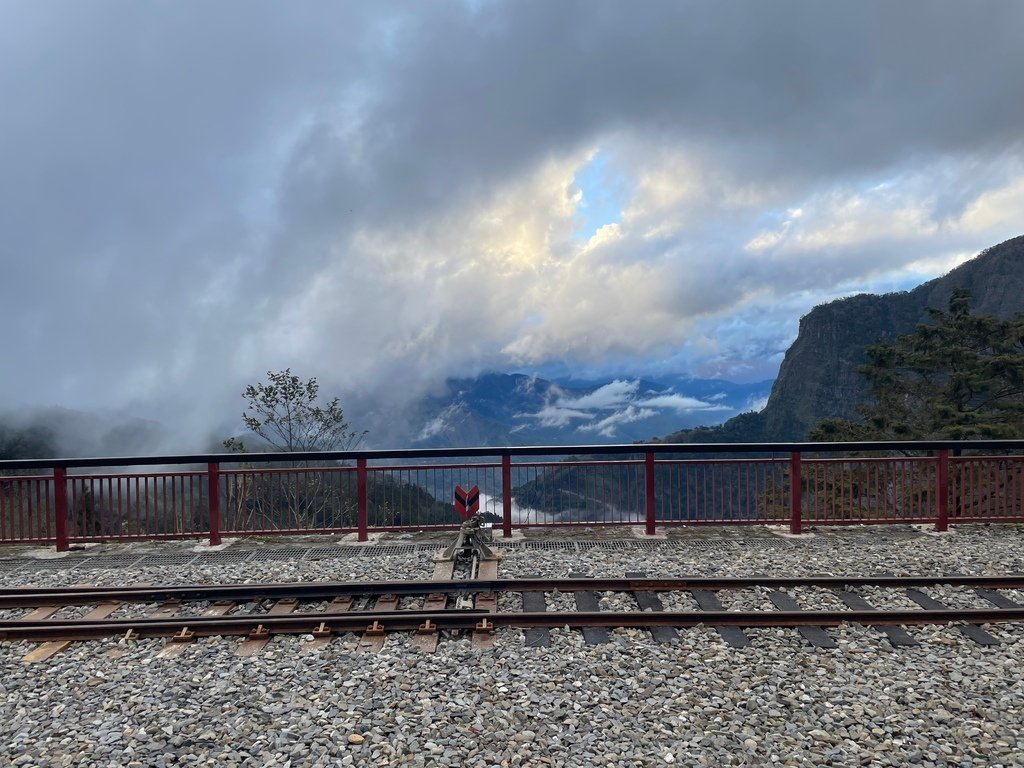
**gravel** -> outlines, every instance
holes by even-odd
[[[911,628],[919,646],[895,649],[874,629],[852,625],[829,630],[837,648],[813,650],[794,629],[747,630],[752,646],[733,649],[710,628],[683,629],[674,643],[656,644],[646,630],[612,629],[607,645],[585,645],[580,632],[554,629],[550,648],[525,648],[521,630],[499,631],[494,650],[474,651],[467,638],[444,637],[435,654],[412,649],[407,635],[392,635],[379,655],[360,652],[354,635],[337,638],[317,653],[301,653],[306,638],[275,638],[257,657],[236,657],[237,639],[200,639],[175,658],[161,658],[162,640],[77,643],[46,662],[27,665],[20,660],[34,644],[0,642],[0,764],[34,766],[261,766],[412,765],[493,766],[836,765],[1011,766],[1024,754],[1024,646],[1019,626],[986,626],[1003,644],[986,648],[969,641],[954,627]],[[753,547],[767,532],[723,536],[723,546],[707,547],[715,533],[703,530],[700,545],[681,536],[642,553],[596,548],[577,551],[506,548],[499,576],[619,576],[642,569],[652,576],[814,574],[993,574],[1024,571],[1024,530],[1009,526],[961,529],[944,537],[854,529]],[[3,575],[6,586],[37,585],[428,578],[433,570],[428,551],[396,555],[299,561],[287,560],[124,569],[19,569]],[[721,594],[725,608],[770,607],[766,589]],[[939,586],[924,591],[953,607],[983,607],[984,600],[959,590]],[[805,608],[843,608],[832,592],[786,590]],[[877,607],[915,607],[904,595],[867,587],[859,592]],[[598,593],[603,610],[639,610],[629,594]],[[667,610],[694,610],[692,597],[665,595]],[[573,594],[548,594],[548,608],[574,607]],[[522,601],[510,595],[498,607],[518,611]]]

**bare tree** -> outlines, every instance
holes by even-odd
[[[283,452],[349,450],[359,447],[367,433],[354,430],[346,420],[337,397],[323,404],[319,402],[320,387],[315,377],[304,382],[288,369],[278,372],[268,371],[267,381],[246,387],[243,396],[247,401],[247,408],[242,417],[246,427],[272,449]],[[355,509],[348,474],[331,468],[311,468],[308,462],[296,462],[271,475],[233,475],[227,490],[229,508],[241,518],[249,517],[249,524],[286,528],[337,527],[349,524]],[[234,437],[224,441],[225,448],[237,452],[245,451],[243,440]]]

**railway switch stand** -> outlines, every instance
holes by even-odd
[[[476,514],[461,524],[456,540],[443,551],[439,559],[457,561],[462,559],[493,560],[498,558],[488,544],[492,543],[492,531],[483,514]]]

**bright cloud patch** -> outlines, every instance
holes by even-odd
[[[649,407],[668,408],[682,412],[731,410],[726,406],[706,402],[695,398],[677,394],[667,394],[646,398],[640,401],[641,405]]]
[[[649,391],[641,391],[641,381],[616,380],[584,395],[572,396],[557,388],[553,390],[555,396],[549,404],[535,413],[517,415],[544,427],[563,427],[575,421],[583,422],[576,427],[577,431],[584,433],[597,433],[606,437],[614,437],[619,426],[644,420],[657,415],[660,410],[671,410],[677,413],[728,411],[733,410],[727,406],[671,392],[653,393]]]
[[[595,432],[606,437],[613,437],[620,425],[641,421],[657,414],[654,410],[630,405],[595,422],[582,425],[577,429],[582,432]]]

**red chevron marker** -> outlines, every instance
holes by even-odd
[[[461,517],[467,520],[475,515],[479,510],[480,503],[479,498],[480,494],[478,486],[474,486],[468,491],[457,485],[454,491],[454,504],[456,513]]]

